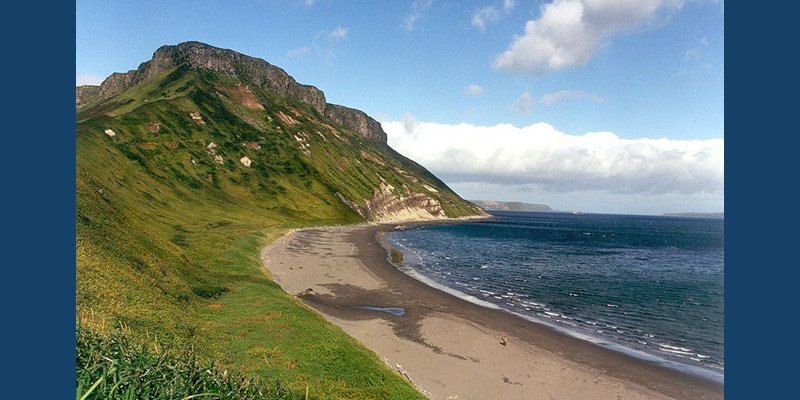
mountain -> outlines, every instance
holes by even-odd
[[[424,168],[393,151],[386,143],[386,135],[379,123],[361,111],[325,102],[325,94],[315,87],[299,84],[283,70],[262,60],[197,42],[188,42],[173,46],[163,46],[154,53],[153,58],[132,71],[112,74],[99,87],[81,86],[77,91],[78,133],[100,136],[107,130],[114,131],[114,137],[104,138],[149,168],[161,168],[193,186],[210,186],[224,190],[223,178],[247,174],[272,189],[262,189],[263,194],[275,195],[286,184],[295,185],[299,182],[274,182],[282,177],[300,175],[298,180],[320,200],[332,202],[337,199],[368,221],[387,221],[402,219],[439,219],[480,213]],[[153,156],[167,154],[188,158],[192,166],[164,162],[177,157],[160,157],[161,163],[154,163]],[[244,157],[251,161],[238,163]],[[260,189],[251,187],[255,195]]]
[[[518,202],[511,202],[491,200],[471,200],[471,202],[486,210],[495,211],[515,211],[538,212],[550,212],[555,211],[547,205]]]
[[[419,394],[364,347],[286,294],[267,276],[258,259],[259,248],[293,228],[374,221],[421,220],[481,215],[485,212],[461,198],[426,169],[389,148],[381,124],[361,111],[327,102],[321,89],[299,83],[282,69],[259,59],[195,41],[158,48],[150,59],[129,72],[112,74],[99,86],[80,86],[76,98],[76,279],[77,319],[81,326],[101,334],[120,324],[142,340],[156,337],[178,346],[190,345],[202,357],[224,367],[276,379],[299,391],[310,385],[319,398],[419,398]]]

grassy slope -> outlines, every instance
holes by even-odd
[[[366,142],[355,133],[330,129],[312,109],[256,90],[255,94],[268,110],[252,110],[241,105],[233,82],[204,72],[175,70],[110,100],[78,113],[77,140],[77,313],[84,325],[97,332],[110,332],[115,322],[123,322],[139,337],[156,336],[182,346],[192,344],[200,355],[234,371],[254,371],[268,380],[278,379],[297,391],[309,386],[311,398],[422,398],[417,392],[364,347],[283,292],[268,276],[258,260],[259,249],[293,227],[359,222],[359,216],[341,204],[334,193],[339,192],[353,199],[368,199],[382,177],[397,187],[422,192],[421,184],[437,185],[438,181],[410,161],[398,160],[389,147]],[[442,187],[440,200],[449,216],[465,215],[473,211]],[[214,140],[226,162],[217,166],[204,146]],[[306,132],[312,157],[303,156],[293,135]],[[362,149],[390,164],[380,167],[363,158]],[[278,110],[291,115],[299,121],[290,127],[277,117]],[[187,113],[200,110],[206,125],[194,124]],[[244,168],[237,160],[245,155],[254,161],[252,168]],[[155,134],[146,129],[149,122],[160,121],[161,130]],[[241,143],[246,140],[259,143],[261,150],[245,148]],[[402,171],[423,175],[423,180],[411,181]],[[111,139],[102,133],[109,126],[118,134]]]

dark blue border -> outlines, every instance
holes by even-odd
[[[5,217],[3,247],[3,305],[6,354],[3,397],[68,398],[74,393],[75,249],[75,137],[74,133],[75,5],[70,2],[19,2],[4,6],[2,75],[5,110],[2,120],[3,200]],[[797,145],[798,126],[797,78],[795,13],[786,9],[790,4],[729,3],[726,12],[725,106],[726,142],[726,399],[787,398],[796,395],[797,361],[798,269],[797,257],[788,258],[800,246],[797,221],[798,203],[794,190],[798,185],[800,149]]]
[[[2,166],[3,231],[2,240],[2,299],[4,344],[3,375],[3,398],[69,398],[75,394],[75,126],[74,102],[75,88],[75,3],[57,2],[15,2],[4,4],[0,29],[2,33],[2,128],[0,138]]]
[[[725,17],[725,100],[726,252],[725,263],[726,399],[772,399],[797,398],[798,362],[798,332],[796,327],[800,311],[797,251],[800,247],[797,216],[800,206],[796,193],[800,179],[798,136],[800,137],[797,74],[797,28],[796,12],[783,4],[770,6],[756,2],[728,4]]]

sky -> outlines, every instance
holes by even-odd
[[[196,40],[264,59],[285,70],[299,81],[323,89],[328,101],[363,110],[381,122],[393,148],[427,167],[464,198],[522,201],[547,204],[557,210],[637,214],[659,214],[669,212],[715,212],[724,210],[724,2],[715,0],[452,0],[360,1],[323,0],[159,1],[76,1],[76,84],[98,84],[113,72],[134,69],[162,45]]]

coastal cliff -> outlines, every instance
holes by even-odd
[[[118,321],[137,336],[167,338],[168,343],[190,344],[201,355],[233,370],[248,371],[256,364],[260,375],[285,382],[295,394],[306,389],[311,378],[314,398],[424,398],[370,352],[281,291],[253,258],[262,245],[297,227],[356,224],[365,222],[454,218],[484,214],[423,167],[390,148],[380,124],[361,111],[327,103],[321,89],[299,83],[281,68],[259,59],[197,42],[158,47],[152,58],[130,71],[111,74],[101,85],[76,87],[76,316],[87,331],[101,332]],[[159,375],[154,385],[163,388],[175,380]],[[99,378],[83,375],[89,388]],[[77,347],[84,356],[87,341]],[[205,367],[200,374],[212,376]],[[113,356],[102,359],[115,363]]]
[[[365,138],[386,144],[386,134],[378,122],[361,111],[343,106],[327,103],[324,93],[316,87],[299,83],[284,70],[264,60],[242,54],[235,51],[215,47],[199,42],[185,42],[177,45],[163,46],[156,50],[151,60],[141,63],[137,69],[126,72],[113,73],[98,86],[80,86],[76,103],[78,109],[97,99],[101,101],[114,97],[137,84],[153,78],[176,67],[196,69],[205,69],[237,78],[278,95],[310,105],[316,111],[342,127],[361,133]]]

